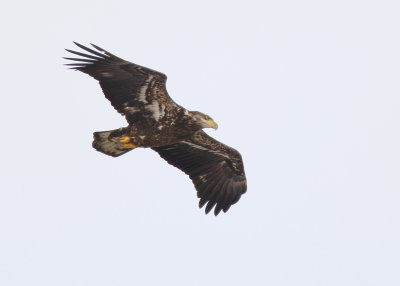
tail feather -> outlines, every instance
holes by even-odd
[[[126,153],[132,150],[132,149],[121,148],[121,144],[112,136],[110,136],[111,134],[117,132],[115,131],[119,131],[119,129],[115,130],[98,132],[94,132],[93,135],[94,139],[92,144],[93,148],[100,152],[113,157],[117,157]]]

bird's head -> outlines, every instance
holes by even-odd
[[[209,116],[203,113],[196,111],[191,111],[190,114],[192,118],[195,122],[198,127],[203,128],[212,128],[216,130],[218,128],[218,124]]]

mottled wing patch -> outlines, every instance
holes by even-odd
[[[81,57],[79,58],[64,58],[74,62],[68,65],[73,69],[78,70],[87,74],[98,80],[103,91],[106,97],[117,111],[126,116],[129,123],[133,123],[144,118],[147,120],[160,120],[167,114],[179,107],[169,96],[166,89],[166,81],[167,77],[162,73],[153,70],[130,62],[122,59],[114,55],[95,45],[92,46],[97,50],[91,49],[75,42],[78,47],[89,53],[83,53],[71,50],[67,51]]]
[[[191,139],[175,144],[153,148],[157,153],[169,163],[189,175],[194,184],[197,191],[197,195],[200,199],[199,206],[201,208],[206,205],[205,212],[208,213],[215,207],[214,214],[218,215],[220,211],[227,212],[229,208],[239,200],[242,194],[246,193],[247,185],[243,165],[240,153],[232,148],[221,143],[201,131],[191,138]]]

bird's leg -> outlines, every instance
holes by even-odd
[[[129,136],[121,136],[123,137],[118,137],[117,139],[120,144],[121,144],[122,148],[127,149],[132,149],[137,147],[137,145],[133,144],[131,141],[132,138]]]

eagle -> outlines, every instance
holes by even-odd
[[[113,157],[117,157],[139,147],[152,149],[170,164],[176,167],[188,175],[194,184],[199,199],[199,208],[205,207],[206,215],[214,208],[214,214],[218,215],[221,211],[227,212],[231,206],[237,202],[247,189],[247,185],[242,158],[238,151],[216,140],[205,133],[203,128],[212,128],[217,130],[218,126],[211,117],[201,112],[188,110],[174,102],[166,90],[166,75],[162,73],[122,59],[93,44],[93,49],[74,42],[83,51],[65,50],[80,57],[63,57],[74,62],[66,64],[71,68],[87,74],[98,81],[105,96],[116,110],[127,119],[128,126],[108,131],[94,132],[93,136],[94,140],[92,146],[98,151]]]

